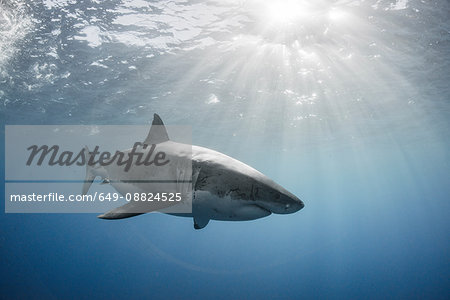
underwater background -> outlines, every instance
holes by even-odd
[[[263,298],[346,299],[350,298],[445,299],[450,298],[450,57],[450,1],[403,0],[307,1],[147,1],[143,0],[105,1],[46,0],[32,1],[0,0],[0,111],[2,126],[1,175],[4,182],[4,125],[77,124],[150,124],[154,113],[158,113],[167,125],[192,125],[192,143],[217,150],[253,166],[302,199],[306,207],[295,214],[272,216],[248,222],[210,222],[206,228],[194,231],[192,219],[154,213],[117,221],[100,220],[93,214],[0,214],[1,298],[124,298],[178,299],[201,298],[234,299]]]

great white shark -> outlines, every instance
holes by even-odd
[[[190,151],[186,151],[186,145],[170,140],[165,127],[160,117],[154,113],[154,118],[148,135],[142,145],[157,145],[159,150],[165,152],[167,156],[182,162],[192,174],[176,174],[177,178],[187,178],[191,179],[189,186],[192,197],[192,210],[188,213],[167,213],[172,215],[193,218],[194,228],[199,229],[204,228],[210,220],[233,221],[241,221],[252,220],[268,216],[273,213],[278,214],[290,214],[298,211],[304,207],[304,203],[296,196],[260,172],[246,164],[224,154],[204,147],[189,145]],[[109,183],[121,194],[140,192],[155,192],[150,185],[134,180],[123,180],[131,177],[144,180],[155,177],[155,169],[150,167],[137,174],[130,170],[129,174],[124,174],[123,169],[112,166],[87,165],[86,176],[83,187],[83,194],[87,193],[92,183],[97,176],[101,177],[105,183]],[[171,203],[152,204],[152,208],[136,208],[136,203],[130,202],[98,216],[102,219],[122,219],[165,208]],[[126,149],[125,153],[132,151]]]

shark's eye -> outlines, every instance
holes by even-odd
[[[290,204],[286,204],[285,207],[285,209],[288,209],[290,206]]]

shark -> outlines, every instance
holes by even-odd
[[[179,183],[189,182],[180,188],[188,191],[191,198],[191,210],[187,212],[164,212],[167,207],[178,204],[171,202],[147,203],[131,201],[98,216],[102,219],[114,220],[132,217],[153,211],[158,211],[176,216],[193,218],[194,229],[203,229],[211,220],[226,221],[247,221],[266,217],[272,214],[289,214],[297,212],[303,208],[304,204],[299,198],[265,175],[252,167],[238,160],[217,151],[204,147],[179,143],[171,140],[168,135],[166,127],[158,114],[154,114],[153,122],[147,137],[142,144],[141,152],[149,151],[147,145],[155,145],[171,159],[177,163],[175,188],[179,188]],[[128,193],[155,192],[155,185],[146,184],[146,179],[161,177],[161,169],[156,170],[156,166],[140,168],[133,173],[133,169],[125,173],[122,168],[115,166],[106,166],[86,164],[86,176],[83,187],[82,193],[87,194],[96,177],[100,176],[104,183],[111,184],[122,196]],[[140,180],[126,180],[127,178],[138,179]],[[131,149],[123,152],[130,153]]]

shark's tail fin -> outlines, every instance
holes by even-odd
[[[89,150],[87,146],[86,145],[84,149],[86,168],[86,173],[83,185],[82,192],[83,195],[86,195],[96,176],[97,176],[95,170],[95,166],[91,166],[89,163]]]

